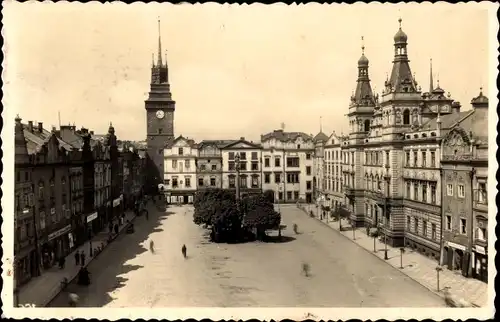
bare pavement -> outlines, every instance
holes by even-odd
[[[279,307],[445,307],[444,300],[391,266],[368,254],[365,250],[319,221],[310,218],[294,207],[282,207],[282,222],[289,227],[283,231],[284,242],[257,242],[242,244],[215,244],[208,241],[207,231],[193,223],[192,206],[169,207],[166,212],[152,212],[148,221],[144,216],[135,220],[136,233],[122,235],[103,252],[102,256],[89,264],[88,268],[91,273],[92,284],[87,287],[71,285],[50,303],[50,307],[63,307],[68,305],[68,292],[76,292],[80,297],[79,306],[88,307],[244,307],[248,306]],[[311,274],[308,278],[301,273],[301,265],[305,262],[311,266]],[[183,244],[187,246],[188,258],[184,259],[180,251]],[[156,250],[154,254],[148,250],[149,240],[153,240]],[[300,234],[296,235],[290,229],[295,222],[298,226]]]

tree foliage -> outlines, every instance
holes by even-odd
[[[274,191],[268,189],[263,192],[263,194],[267,201],[273,204],[275,200],[274,195]]]
[[[262,194],[250,196],[244,199],[242,205],[245,216],[244,217],[244,225],[248,227],[252,227],[258,230],[274,229],[278,229],[281,221],[281,215],[274,210],[274,204],[270,202],[266,195]]]

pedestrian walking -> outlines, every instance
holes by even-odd
[[[186,244],[183,244],[182,249],[183,250],[181,250],[184,257],[185,259],[187,256],[187,249],[185,245]]]
[[[114,229],[116,236],[118,234],[119,228],[118,224],[115,224]]]
[[[75,255],[75,265],[78,266],[80,261],[80,254],[78,250],[76,251],[74,257]]]
[[[113,225],[111,221],[110,221],[108,226],[110,234],[111,232],[112,234],[113,229]]]
[[[59,265],[60,269],[64,269],[65,263],[65,257],[63,256],[62,255],[59,259]]]
[[[150,245],[149,245],[151,253],[152,253],[156,252],[154,250],[154,241],[152,240],[150,240]]]
[[[83,250],[82,251],[80,255],[80,260],[81,266],[84,266],[85,264],[85,254]]]
[[[70,307],[76,307],[76,304],[77,306],[79,300],[79,296],[77,294],[73,293],[69,293],[69,294],[68,298]]]
[[[304,262],[303,264],[302,262],[302,271],[307,278],[309,275],[310,268],[309,264]]]
[[[121,218],[120,216],[120,224],[123,225],[124,224],[125,214],[122,214]]]
[[[149,213],[146,209],[145,213],[146,219],[149,220]]]
[[[297,224],[293,224],[293,230],[295,234],[298,234],[298,228]]]

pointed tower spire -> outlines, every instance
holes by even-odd
[[[432,93],[434,89],[433,76],[432,62],[432,58],[430,58],[430,85],[429,92]]]
[[[322,116],[320,116],[320,132],[322,132]]]
[[[162,65],[162,57],[161,40],[161,30],[160,23],[160,19],[158,16],[158,37],[159,35],[158,42],[158,61],[157,63],[160,68]]]

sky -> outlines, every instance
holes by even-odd
[[[143,105],[149,90],[152,54],[158,51],[158,16],[161,21],[162,46],[167,52],[171,89],[176,105],[174,126],[175,136],[182,135],[196,140],[245,138],[256,140],[263,134],[285,125],[285,130],[316,134],[320,128],[320,116],[323,132],[347,132],[348,124],[346,115],[351,94],[355,87],[363,36],[372,87],[378,93],[393,65],[393,37],[399,27],[398,19],[402,17],[402,29],[408,36],[408,52],[411,68],[423,90],[429,89],[429,60],[433,60],[434,80],[455,99],[461,102],[463,110],[470,109],[470,100],[478,95],[481,85],[485,94],[489,96],[489,70],[490,41],[494,41],[496,34],[489,34],[488,8],[474,3],[450,4],[421,4],[291,5],[221,5],[213,3],[201,5],[78,3],[17,3],[8,0],[4,5],[5,68],[4,73],[4,106],[20,115],[24,122],[31,120],[44,123],[47,129],[58,124],[58,112],[63,125],[69,123],[88,128],[98,133],[105,133],[111,121],[119,139],[144,140],[146,135],[146,113]]]

